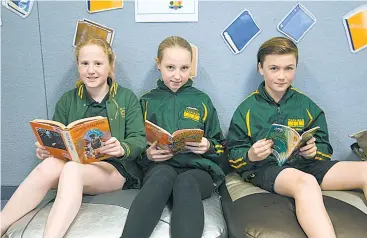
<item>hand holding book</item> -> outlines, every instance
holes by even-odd
[[[154,141],[146,151],[147,156],[149,160],[157,162],[160,162],[168,160],[172,158],[173,156],[173,152],[172,154],[171,150],[164,149],[160,149],[158,146],[158,142],[156,141]]]
[[[100,153],[110,155],[116,157],[122,157],[125,153],[125,152],[119,141],[114,137],[109,138],[99,150]]]
[[[51,155],[49,151],[37,141],[35,144],[36,148],[36,154],[37,158],[40,158],[38,159],[43,160],[49,157],[51,157]]]
[[[305,146],[301,147],[299,150],[299,154],[304,157],[307,158],[314,158],[316,156],[317,148],[316,144],[315,143],[316,139],[313,137],[307,141]]]
[[[201,142],[186,142],[185,144],[185,148],[196,154],[202,154],[206,153],[209,149],[210,147],[210,143],[207,138],[203,137],[202,138]]]
[[[251,148],[249,149],[248,154],[249,160],[253,162],[260,161],[261,161],[267,158],[272,152],[273,141],[271,140],[262,139],[253,144]]]

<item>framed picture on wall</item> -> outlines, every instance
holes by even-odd
[[[198,0],[184,0],[178,1],[156,0],[135,0],[135,21],[138,22],[198,22]]]
[[[314,26],[316,22],[316,18],[302,5],[301,4],[297,4],[282,20],[278,25],[277,27],[278,31],[279,31],[290,38],[297,43],[301,40],[310,29]]]

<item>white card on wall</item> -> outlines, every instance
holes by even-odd
[[[278,31],[279,31],[290,38],[297,43],[301,40],[304,36],[312,27],[316,23],[316,19],[303,5],[299,4],[297,4],[282,20],[278,25],[277,27]]]
[[[178,1],[156,0],[135,0],[135,21],[138,22],[198,22],[198,0],[186,0]]]

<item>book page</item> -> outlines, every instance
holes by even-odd
[[[101,119],[91,121],[82,123],[77,125],[70,129],[71,138],[74,144],[80,160],[82,164],[90,163],[103,160],[112,156],[100,153],[99,150],[104,144],[107,140],[111,138],[111,134],[107,118],[101,116]]]
[[[270,128],[268,133],[266,137],[266,139],[271,139],[274,143],[272,147],[273,151],[273,153],[276,157],[278,161],[278,165],[283,165],[288,158],[292,153],[299,142],[300,141],[300,137],[298,133],[293,128],[282,125],[277,124],[273,124]]]
[[[199,129],[180,129],[182,130],[178,130],[173,133],[173,143],[171,148],[173,153],[184,152],[185,150],[185,143],[188,142],[195,142],[200,143],[202,139],[204,132],[203,130]]]
[[[312,128],[304,132],[301,136],[301,140],[297,146],[297,149],[303,147],[305,144],[306,146],[307,141],[311,139],[319,128],[321,127],[318,126],[313,128]]]
[[[170,133],[157,125],[147,120],[145,120],[145,124],[146,136],[147,144],[151,145],[152,144],[156,141],[158,142],[157,147],[161,149],[168,150],[170,150],[170,146],[172,142],[172,137]]]
[[[67,149],[66,144],[62,135],[62,130],[60,127],[45,123],[40,123],[33,121],[30,122],[33,131],[36,137],[38,142],[48,150],[52,156],[56,158],[65,160],[66,159],[70,160],[72,158],[71,157]]]
[[[61,129],[65,129],[66,127],[65,125],[59,122],[50,120],[38,119],[34,119],[36,120],[31,121],[31,125],[32,123],[34,124],[38,124],[49,125],[59,127]]]
[[[73,127],[77,125],[86,123],[86,122],[98,120],[105,118],[101,116],[97,116],[95,117],[91,117],[85,118],[78,120],[75,121],[68,124],[69,125],[65,128],[70,129]]]

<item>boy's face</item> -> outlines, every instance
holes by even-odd
[[[269,95],[273,97],[277,101],[279,101],[286,91],[287,89],[292,83],[295,77],[296,67],[296,58],[294,54],[285,54],[281,55],[277,54],[266,55],[263,64],[262,68],[259,62],[258,66],[260,74],[264,76],[265,84],[265,88]]]
[[[101,47],[97,45],[93,44],[88,45],[84,46],[80,49],[79,53],[78,62],[78,69],[80,76],[80,78],[87,88],[92,89],[90,88],[100,89],[107,84],[107,80],[110,69],[109,60],[108,62],[108,57]]]
[[[191,59],[191,55],[189,51],[183,48],[179,47],[174,47],[172,48],[166,48],[163,53],[163,56],[161,62],[157,62],[157,68],[160,70],[164,84],[172,91],[175,92],[181,87],[188,81],[190,75]]]

